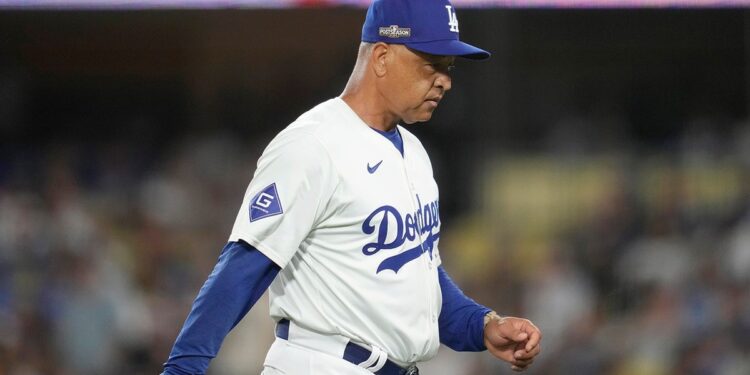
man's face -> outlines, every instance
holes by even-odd
[[[442,56],[432,55],[416,51],[402,45],[389,45],[394,53],[389,59],[385,86],[382,90],[391,110],[400,117],[403,122],[410,124],[416,122],[428,121],[442,98],[451,87],[451,79],[449,72],[453,67],[455,56]]]

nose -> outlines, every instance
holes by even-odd
[[[452,86],[452,81],[450,75],[449,75],[445,73],[440,73],[436,79],[435,82],[435,86],[442,89],[443,92],[446,92],[450,90]]]

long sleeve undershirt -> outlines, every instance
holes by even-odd
[[[442,307],[438,322],[441,343],[456,351],[481,351],[486,350],[484,342],[484,316],[492,310],[481,305],[464,295],[460,288],[454,283],[441,265],[438,269],[438,274],[442,297]]]
[[[201,289],[196,299],[181,331],[177,338],[168,360],[164,366],[164,375],[204,375],[212,358],[216,356],[224,339],[229,332],[245,315],[269,286],[278,273],[280,268],[258,250],[243,242],[230,242],[225,246],[213,271]],[[439,320],[440,342],[457,351],[485,351],[483,340],[483,319],[489,309],[478,304],[464,295],[441,266],[438,270],[443,302]]]
[[[229,242],[223,249],[216,265],[195,299],[190,312],[174,345],[168,360],[164,366],[164,375],[201,375],[205,373],[211,360],[216,356],[224,339],[229,332],[246,314],[267,289],[280,270],[279,267],[258,250],[244,242]]]

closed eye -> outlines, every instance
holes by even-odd
[[[453,64],[447,65],[439,63],[427,63],[429,64],[425,64],[430,67],[432,71],[437,71],[441,72],[446,73],[453,71],[455,67]]]

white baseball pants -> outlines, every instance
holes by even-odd
[[[340,358],[335,357],[329,354],[316,351],[294,344],[282,339],[277,338],[270,348],[265,360],[262,375],[373,375],[373,373],[365,369]]]

